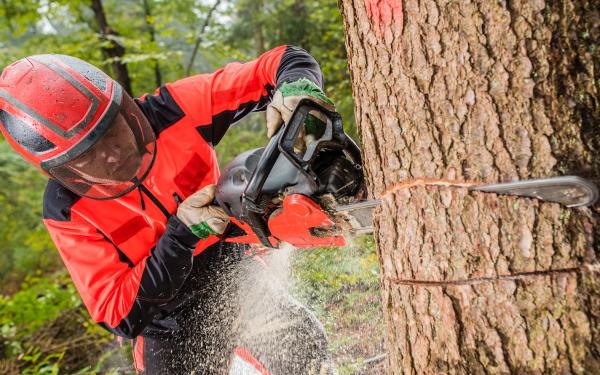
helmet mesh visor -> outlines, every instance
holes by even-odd
[[[75,158],[63,164],[50,169],[49,173],[68,189],[79,195],[97,199],[111,199],[125,194],[136,188],[146,176],[150,169],[154,159],[156,148],[155,135],[148,121],[140,109],[128,95],[123,95],[123,101],[119,111],[106,131],[95,143],[84,152]]]

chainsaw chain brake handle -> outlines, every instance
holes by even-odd
[[[272,243],[269,238],[271,234],[267,223],[264,217],[266,213],[263,206],[263,187],[272,170],[275,163],[281,154],[288,159],[299,171],[305,175],[316,190],[318,186],[317,174],[311,169],[311,163],[316,157],[321,149],[325,147],[342,150],[349,153],[354,160],[361,160],[360,150],[353,140],[344,133],[341,115],[336,112],[330,111],[309,99],[303,99],[298,104],[288,123],[283,125],[273,137],[265,148],[250,179],[242,196],[242,209],[241,218],[243,222],[247,223],[263,245],[269,247],[277,247],[279,243]],[[295,152],[294,144],[305,123],[307,117],[312,110],[321,113],[326,116],[325,128],[319,138],[309,144],[305,152],[301,155]]]

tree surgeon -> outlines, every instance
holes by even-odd
[[[576,174],[600,182],[600,136],[599,55],[597,50],[600,34],[598,1],[542,1],[344,0],[339,3],[344,18],[357,121],[361,129],[366,172],[372,193],[386,201],[375,221],[382,274],[383,305],[388,329],[388,355],[391,373],[433,373],[600,373],[600,285],[598,281],[600,232],[598,208],[571,209],[537,200],[474,193],[457,186],[464,182],[502,182],[559,175]],[[426,184],[426,179],[439,181],[439,187]]]
[[[325,333],[312,314],[285,295],[276,297],[273,302],[287,312],[285,320],[277,316],[263,316],[258,324],[273,324],[271,338],[250,338],[244,343],[231,342],[236,335],[238,308],[235,304],[237,284],[253,282],[240,276],[240,264],[246,261],[244,247],[234,246],[221,240],[228,227],[228,217],[220,208],[211,205],[219,172],[214,149],[230,126],[250,112],[267,110],[269,137],[288,119],[300,97],[308,97],[322,104],[333,105],[322,92],[322,75],[318,63],[304,50],[291,46],[281,46],[265,53],[252,62],[230,64],[212,74],[199,74],[159,87],[154,94],[132,99],[119,84],[95,67],[74,57],[52,54],[29,56],[5,68],[0,79],[0,120],[2,133],[15,150],[50,177],[44,197],[43,219],[92,319],[115,335],[134,339],[134,360],[136,368],[149,374],[184,373],[226,373],[234,347],[239,368],[247,367],[260,374],[327,373],[335,371],[327,354]]]

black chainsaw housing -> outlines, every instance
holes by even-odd
[[[314,162],[314,167],[318,183],[314,184],[311,179],[301,172],[297,167],[284,157],[279,157],[272,168],[277,173],[271,173],[264,183],[262,190],[262,196],[263,200],[260,205],[264,208],[277,203],[278,198],[286,194],[297,193],[309,196],[318,196],[329,193],[336,198],[351,196],[357,191],[362,180],[362,171],[356,168],[356,164],[348,159],[346,155],[338,151],[324,150]],[[217,186],[216,199],[220,206],[232,217],[241,218],[242,210],[243,194],[265,148],[258,148],[241,153],[225,167]]]
[[[216,201],[229,215],[250,225],[257,236],[265,246],[273,247],[268,239],[269,233],[267,223],[269,215],[277,208],[284,196],[291,194],[302,194],[313,198],[326,194],[331,194],[337,199],[354,196],[361,188],[364,180],[360,150],[354,141],[344,133],[340,115],[335,112],[331,112],[309,100],[302,100],[290,120],[270,141],[266,147],[247,151],[239,155],[227,165],[217,184]],[[326,115],[327,119],[324,131],[318,139],[310,143],[306,151],[301,154],[294,150],[294,143],[310,111],[317,111]]]

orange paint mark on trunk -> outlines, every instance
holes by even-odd
[[[368,16],[378,36],[382,36],[385,30],[391,27],[402,29],[403,23],[402,4],[402,0],[365,0],[365,4]]]

